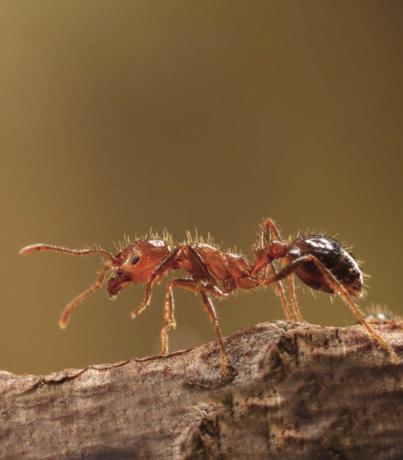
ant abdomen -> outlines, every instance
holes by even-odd
[[[292,242],[287,253],[287,257],[292,261],[298,259],[303,256],[312,255],[322,263],[346,289],[350,294],[355,295],[360,294],[363,288],[363,274],[357,262],[351,253],[345,249],[341,243],[334,239],[320,235],[305,235],[299,237]],[[314,261],[308,260],[299,265],[295,270],[296,275],[306,284],[311,288],[334,294],[334,289],[329,283],[318,266]]]

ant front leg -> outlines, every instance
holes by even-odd
[[[142,303],[135,309],[130,313],[130,318],[135,319],[150,305],[152,296],[152,290],[154,286],[162,277],[165,273],[171,269],[175,258],[178,254],[179,248],[177,248],[168,255],[153,272],[149,280],[146,285],[145,293],[145,297]]]
[[[268,284],[283,279],[291,274],[300,266],[309,262],[314,263],[325,279],[333,292],[339,295],[357,318],[361,324],[366,330],[369,336],[373,338],[384,350],[388,352],[391,358],[391,361],[395,363],[399,361],[398,356],[390,344],[375,331],[365,319],[364,315],[361,312],[346,289],[327,267],[326,268],[320,260],[313,255],[305,255],[296,259],[287,265],[278,273],[274,276],[269,278],[266,282]]]

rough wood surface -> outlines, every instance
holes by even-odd
[[[359,326],[335,328],[285,322],[260,324],[236,333],[225,340],[233,368],[233,376],[225,382],[219,376],[219,350],[215,342],[194,349],[175,353],[167,357],[157,357],[89,367],[81,370],[66,370],[46,376],[15,375],[0,371],[0,457],[10,459],[207,459],[358,459],[403,459],[403,363],[392,365],[384,351],[371,342]],[[403,322],[376,327],[393,345],[402,357],[403,341]]]

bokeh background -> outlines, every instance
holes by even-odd
[[[67,301],[92,282],[100,263],[98,257],[76,258],[53,254],[17,255],[20,246],[44,241],[74,247],[96,242],[111,250],[124,236],[167,228],[180,242],[188,229],[211,234],[225,246],[236,246],[249,255],[261,218],[271,216],[278,222],[285,236],[309,229],[336,236],[352,245],[356,256],[365,261],[364,269],[370,276],[368,294],[362,305],[380,304],[401,313],[402,246],[403,98],[403,3],[398,1],[238,1],[230,0],[77,1],[39,0],[13,2],[2,0],[0,20],[0,138],[1,276],[0,368],[19,373],[38,373],[158,353],[164,289],[159,286],[150,309],[134,322],[127,315],[142,299],[143,289],[138,286],[123,291],[116,302],[110,302],[104,289],[78,308],[67,331],[59,331],[56,320]],[[218,304],[222,327],[226,334],[255,323],[282,318],[281,304],[271,291],[240,295]],[[198,300],[188,293],[176,292],[178,329],[172,333],[172,350],[193,346],[215,338]],[[329,325],[347,325],[356,321],[341,301],[320,293],[314,298],[300,288],[298,292],[304,315],[310,322]]]

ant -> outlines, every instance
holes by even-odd
[[[73,299],[65,308],[59,320],[60,327],[64,330],[77,306],[104,285],[108,271],[110,273],[107,287],[110,298],[115,298],[122,289],[132,284],[145,284],[145,299],[130,315],[133,320],[150,305],[154,286],[168,273],[175,270],[184,270],[190,277],[172,279],[167,283],[161,337],[161,355],[169,353],[169,331],[176,326],[174,314],[174,288],[180,288],[200,295],[204,309],[214,326],[221,352],[221,372],[223,376],[229,372],[228,360],[216,311],[211,298],[225,298],[238,289],[252,289],[263,286],[273,285],[281,301],[285,316],[289,320],[303,321],[296,298],[294,280],[294,274],[311,288],[339,295],[352,311],[370,336],[389,353],[393,362],[399,361],[397,355],[391,346],[370,325],[352,299],[361,294],[363,287],[363,274],[353,255],[337,240],[321,235],[301,235],[289,241],[281,239],[279,230],[272,219],[265,219],[261,227],[260,242],[253,246],[255,260],[251,265],[245,257],[235,253],[223,251],[217,247],[197,239],[190,239],[182,244],[174,245],[168,236],[164,239],[152,238],[137,239],[129,243],[115,256],[102,248],[72,249],[46,244],[32,244],[21,249],[20,254],[26,254],[37,251],[48,251],[80,256],[99,254],[104,258],[104,263],[94,283]],[[287,279],[291,310],[281,281]],[[282,267],[278,272],[273,261],[282,260]]]

